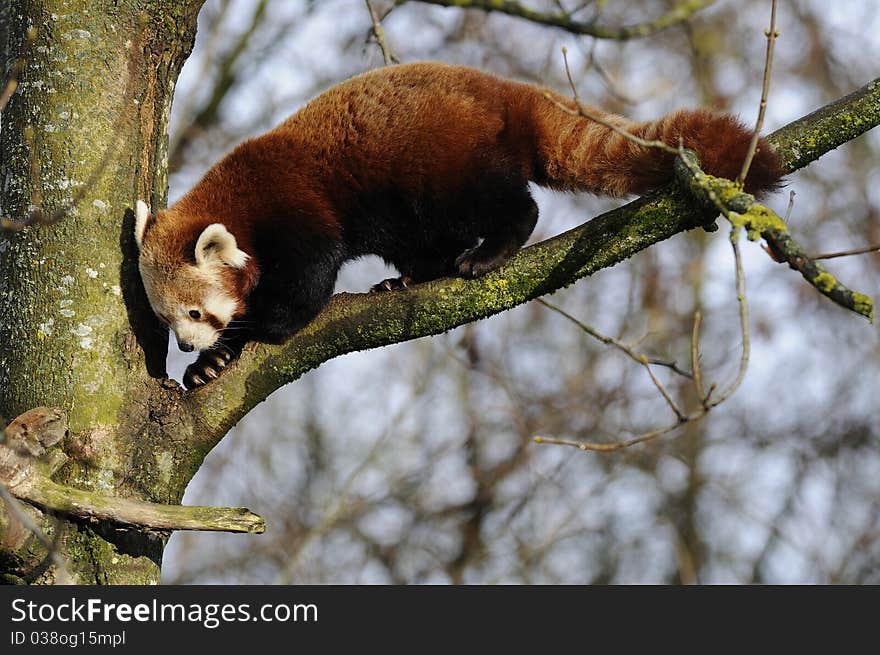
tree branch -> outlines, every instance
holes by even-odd
[[[756,202],[754,197],[744,192],[739,183],[706,175],[698,166],[696,155],[689,151],[683,151],[675,161],[676,174],[683,184],[689,185],[694,194],[714,204],[736,229],[746,228],[749,240],[765,239],[774,258],[788,263],[790,267],[800,272],[805,279],[821,293],[840,305],[873,320],[873,302],[868,296],[852,291],[841,283],[819,263],[812,260],[790,234],[786,224],[774,211]]]
[[[375,39],[382,53],[383,57],[384,65],[387,66],[400,62],[391,49],[387,42],[385,31],[382,25],[382,17],[379,16],[374,7],[371,0],[365,0],[368,11],[370,15],[372,25],[371,32]]]
[[[667,13],[653,20],[621,27],[610,27],[596,24],[595,21],[581,21],[573,18],[571,13],[546,13],[534,10],[514,0],[417,0],[423,3],[455,8],[474,9],[505,14],[543,25],[560,28],[571,33],[621,41],[646,37],[686,20],[696,12],[712,4],[715,0],[687,0],[679,4]],[[396,5],[404,4],[410,0],[397,0]]]
[[[106,521],[152,530],[181,530],[220,531],[238,533],[263,533],[266,529],[264,519],[245,508],[166,505],[109,496],[61,485],[41,476],[33,476],[24,484],[14,487],[10,491],[15,497],[35,505],[42,509],[66,514],[82,518]]]
[[[112,497],[59,484],[51,480],[50,476],[62,466],[67,458],[59,449],[50,449],[61,441],[68,431],[68,420],[66,414],[58,408],[39,407],[26,412],[11,422],[4,431],[0,443],[0,486],[16,499],[28,502],[43,510],[58,512],[82,518],[102,520],[154,530],[190,530],[262,533],[265,528],[263,519],[244,508],[209,507],[166,505],[125,498]],[[42,533],[33,531],[39,538]]]
[[[252,343],[219,379],[182,397],[183,408],[198,425],[206,446],[213,446],[237,421],[272,392],[326,361],[343,354],[440,333],[498,313],[571,284],[579,279],[624,260],[642,250],[679,232],[710,223],[716,216],[674,186],[605,213],[569,231],[520,251],[496,271],[474,280],[447,278],[380,295],[338,293],[317,318],[280,348]],[[768,142],[778,150],[786,172],[793,172],[880,123],[880,80],[875,81],[768,136]]]

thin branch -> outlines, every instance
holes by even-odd
[[[608,345],[612,345],[645,368],[652,382],[680,421],[683,417],[683,413],[662,383],[656,377],[650,367],[650,362],[646,356],[637,353],[628,346],[615,338],[603,334],[594,328],[584,323],[561,308],[539,297],[536,302],[559,314],[576,325],[585,332],[602,343]]]
[[[593,21],[579,21],[571,18],[571,12],[547,13],[534,10],[514,0],[416,0],[423,3],[465,9],[477,9],[488,12],[495,12],[509,15],[539,24],[560,28],[570,33],[620,41],[647,37],[671,26],[684,22],[697,12],[712,4],[715,0],[685,0],[666,13],[652,20],[627,26],[613,27],[598,25]],[[403,5],[410,0],[396,0],[395,6]]]
[[[786,224],[789,224],[795,201],[796,193],[794,190],[791,190],[789,196],[789,202],[783,220]]]
[[[771,11],[770,28],[765,33],[767,37],[767,45],[761,96],[759,110],[753,135],[740,173],[736,181],[742,183],[746,178],[757,149],[766,110],[772,66],[774,44],[780,33],[776,29],[776,18],[777,0],[771,0]]]
[[[662,141],[642,139],[631,132],[593,113],[581,102],[570,68],[567,57],[567,48],[563,46],[562,51],[564,62],[564,66],[576,109],[570,107],[556,99],[549,90],[543,92],[544,97],[562,110],[571,115],[586,118],[606,127],[642,147],[657,148],[673,154],[678,154],[679,150]]]
[[[702,373],[700,362],[699,348],[700,338],[700,330],[702,322],[702,314],[700,310],[696,310],[694,316],[694,320],[691,341],[691,366],[693,374],[692,376],[695,393],[705,408],[707,395],[704,391]]]
[[[730,239],[734,251],[736,286],[742,336],[742,348],[738,373],[733,382],[716,398],[710,401],[709,397],[715,389],[714,384],[707,393],[703,393],[702,376],[699,364],[699,330],[702,318],[699,310],[695,314],[694,326],[692,334],[691,353],[694,385],[701,406],[697,410],[687,413],[682,412],[663,386],[652,373],[645,360],[626,346],[609,337],[603,335],[551,304],[538,298],[540,303],[570,319],[586,332],[604,343],[615,345],[633,359],[646,367],[653,382],[677,416],[677,422],[667,427],[652,430],[630,439],[611,443],[601,443],[581,441],[571,441],[539,436],[534,437],[533,441],[538,444],[549,444],[575,447],[583,451],[613,452],[656,439],[673,431],[684,424],[699,420],[705,416],[714,408],[726,401],[739,388],[747,372],[750,353],[750,339],[747,302],[745,292],[744,272],[738,242],[738,236],[742,226],[733,225]]]
[[[371,31],[383,55],[384,65],[388,66],[399,62],[387,42],[384,29],[381,22],[390,12],[393,6],[380,18],[375,9],[371,0],[365,0],[366,5],[370,15],[372,23]]]
[[[865,254],[876,252],[880,252],[880,244],[875,244],[873,245],[856,249],[828,253],[824,253],[812,255],[809,258],[813,260],[824,259],[828,259]]]
[[[747,372],[750,355],[750,341],[749,316],[742,259],[739,247],[739,234],[742,227],[734,224],[731,229],[730,239],[734,255],[735,267],[735,275],[737,299],[739,310],[742,344],[740,362],[736,378],[718,397],[710,402],[706,398],[703,402],[707,410],[718,406],[731,396],[739,388]]]
[[[649,356],[645,356],[646,360],[649,364],[668,368],[676,374],[692,380],[693,374],[689,371],[680,367],[676,361],[664,359],[659,357]]]
[[[682,423],[690,422],[705,415],[706,411],[702,410],[696,414],[685,416],[679,421],[667,427],[654,430],[624,441],[609,443],[601,443],[574,441],[538,436],[533,437],[533,443],[559,445],[573,447],[583,451],[604,452],[614,452],[628,448],[632,446],[654,440],[677,429]]]
[[[57,539],[50,539],[40,527],[27,512],[20,502],[7,488],[5,484],[0,483],[0,496],[13,516],[47,549],[48,556],[56,566],[56,581],[60,581],[69,575],[69,566],[67,561],[59,551]]]

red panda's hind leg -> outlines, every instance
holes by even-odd
[[[478,277],[497,268],[525,244],[535,227],[538,216],[538,207],[525,188],[521,193],[508,198],[492,223],[491,229],[480,244],[461,253],[455,261],[455,268],[459,275],[470,278]]]

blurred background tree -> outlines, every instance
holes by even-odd
[[[745,382],[736,395],[706,418],[653,441],[614,453],[592,453],[532,442],[535,434],[573,440],[614,441],[663,425],[675,418],[640,366],[537,302],[447,334],[332,360],[281,390],[245,418],[210,455],[187,490],[186,503],[248,505],[267,517],[268,532],[260,537],[177,532],[164,556],[164,583],[750,583],[875,583],[880,581],[880,431],[875,417],[880,383],[880,341],[876,327],[824,300],[798,276],[749,243],[744,250],[752,329],[752,358]],[[684,106],[709,106],[736,112],[751,124],[758,107],[769,7],[767,0],[711,3],[684,21],[643,39],[593,38],[494,12],[375,0],[387,44],[400,61],[435,60],[465,64],[568,92],[560,50],[565,45],[582,99],[641,120]],[[177,86],[172,118],[170,199],[180,197],[213,162],[240,140],[267,130],[324,88],[383,62],[366,4],[355,0],[285,2],[208,0],[200,15],[197,43]],[[696,231],[681,234],[554,296],[549,300],[570,314],[648,353],[688,368],[694,311],[703,312],[703,368],[707,378],[724,383],[735,374],[740,347],[732,263],[726,236]],[[876,78],[880,49],[880,16],[871,0],[832,6],[816,0],[781,3],[766,131],[770,131]],[[880,243],[880,135],[875,130],[787,178],[797,195],[790,223],[810,252],[829,252]],[[530,8],[608,27],[645,23],[670,14],[678,0],[634,0],[624,3],[528,0]],[[552,236],[613,206],[612,200],[535,191],[542,213],[533,241]],[[880,284],[880,254],[835,259],[835,272],[875,297]],[[361,291],[391,272],[369,258],[344,269],[338,289]],[[685,398],[690,382],[661,367],[656,374]],[[767,202],[783,215],[789,194],[780,192]],[[188,360],[174,351],[170,364],[178,379]]]

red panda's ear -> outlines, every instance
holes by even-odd
[[[138,199],[136,206],[134,233],[136,243],[139,249],[142,247],[143,239],[152,216],[148,207],[144,201]]]
[[[200,266],[211,266],[224,265],[236,268],[243,268],[249,257],[246,253],[238,248],[236,238],[221,223],[214,223],[206,227],[200,235],[195,248],[195,255],[196,263]]]

